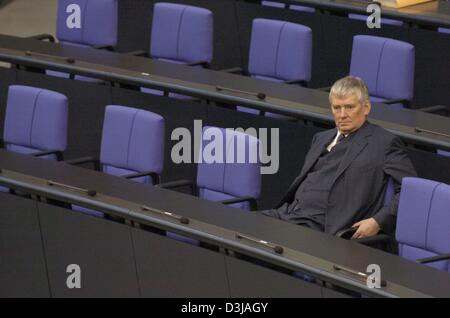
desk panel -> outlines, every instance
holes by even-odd
[[[210,251],[200,247],[181,242],[162,236],[140,230],[133,229],[132,234],[136,258],[137,269],[141,291],[143,297],[229,297],[228,284],[224,256],[216,252]]]
[[[133,252],[130,228],[124,225],[118,224],[98,218],[40,202],[38,206],[48,269],[49,280],[53,297],[139,297],[139,291]],[[69,274],[65,271],[70,264],[76,264],[80,266],[81,272],[81,289],[69,289],[66,284]]]
[[[37,210],[37,205],[35,201],[18,196],[4,193],[0,193],[0,297],[50,297],[50,291],[47,276],[46,265]]]
[[[234,258],[226,257],[226,261],[229,279],[230,283],[231,297],[244,298],[318,298],[322,297],[321,292],[321,288],[316,284],[307,282],[295,277]]]

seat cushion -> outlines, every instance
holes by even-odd
[[[111,175],[118,176],[123,176],[130,175],[138,173],[138,172],[133,170],[120,168],[109,165],[103,165],[102,168],[103,168],[103,172]],[[153,179],[151,176],[143,176],[145,177],[134,178],[129,180],[145,184],[154,184]]]
[[[371,95],[370,97],[370,101],[374,103],[383,103],[388,100],[387,99]],[[405,109],[405,106],[401,103],[397,103],[393,104],[389,104],[390,107],[393,107],[401,109]]]
[[[199,197],[200,197],[206,200],[215,202],[225,200],[231,199],[235,199],[237,197],[220,192],[208,189],[203,188],[199,188]],[[227,206],[246,210],[250,210],[250,206],[248,202],[242,202],[240,203],[232,204]]]

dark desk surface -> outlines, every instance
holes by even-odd
[[[207,225],[205,231],[211,230],[211,226],[226,230],[245,234],[281,245],[286,249],[283,257],[258,247],[256,255],[262,255],[276,264],[307,270],[321,277],[331,278],[345,286],[354,286],[349,279],[332,272],[329,265],[335,263],[364,273],[368,264],[380,264],[382,277],[389,282],[387,288],[375,291],[380,295],[389,296],[425,296],[450,297],[450,275],[383,252],[308,229],[254,213],[247,212],[172,191],[144,185],[90,170],[13,153],[0,150],[0,168],[4,169],[0,176],[0,182],[4,183],[6,175],[12,171],[35,177],[58,182],[78,187],[97,190],[102,200],[122,205],[130,209],[136,210],[136,205],[144,205],[178,214],[190,218],[192,223],[183,230],[190,233],[199,221]],[[132,213],[137,219],[148,220],[155,218],[155,214],[144,212]],[[77,202],[93,202],[88,196],[77,195],[81,198]],[[30,183],[28,189],[40,188]],[[129,207],[118,199],[125,200]],[[235,244],[248,245],[239,241]]]
[[[224,102],[277,112],[309,120],[332,123],[333,119],[329,106],[328,93],[295,85],[289,85],[270,82],[233,74],[169,63],[117,53],[86,48],[72,47],[51,43],[3,35],[0,35],[0,61],[8,62],[75,73],[129,84],[152,87]],[[380,104],[374,104],[370,116],[371,121],[387,129],[412,143],[423,144],[441,149],[450,150],[450,118],[408,109],[394,109],[388,105]],[[217,85],[243,91],[264,93],[268,96],[263,100],[244,94],[227,92],[215,90]],[[67,63],[64,57],[71,57],[76,59],[75,63]],[[415,128],[419,128],[438,133],[418,132]],[[27,55],[25,51],[30,51],[36,54]]]
[[[382,17],[391,18],[396,18],[407,22],[438,26],[450,27],[450,3],[446,1],[433,1],[397,9],[393,8],[382,8]],[[353,12],[367,14],[366,11],[367,5],[374,1],[368,0],[288,0],[289,3],[296,3],[324,9],[340,11]]]

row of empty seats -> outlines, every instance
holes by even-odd
[[[313,52],[312,47],[313,32],[309,27],[289,22],[256,18],[253,22],[249,56],[248,75],[258,79],[306,86],[311,78]],[[149,52],[133,52],[139,55],[146,55],[154,59],[172,63],[203,67],[209,67],[213,58],[213,13],[209,10],[192,6],[161,2],[154,5],[151,40]],[[391,39],[369,36],[355,36],[349,74],[360,77],[367,83],[373,101],[392,104],[401,107],[410,105],[413,99],[414,77],[414,62],[415,56],[414,47],[408,43]],[[117,0],[93,1],[60,0],[59,4],[57,32],[58,39],[63,45],[88,46],[97,48],[114,47],[117,43]],[[77,26],[73,16],[74,5],[78,5],[83,14],[82,23]],[[162,95],[164,92],[152,89],[142,88],[143,92]],[[69,77],[69,75],[60,72],[48,71],[50,75]],[[186,97],[171,93],[171,97],[184,98]],[[76,79],[94,80],[77,75]],[[100,16],[92,15],[96,12],[101,12]]]
[[[99,160],[88,157],[67,161],[72,164],[85,164],[91,162],[105,173],[130,179],[134,181],[151,185],[159,184],[164,162],[165,126],[164,118],[150,111],[117,105],[110,105],[105,107],[105,114],[102,135]],[[62,160],[67,145],[68,117],[68,98],[57,92],[26,86],[14,85],[9,87],[5,120],[3,144],[7,150],[41,157],[50,160]],[[258,153],[258,138],[240,132],[210,127],[204,127],[204,134],[222,134],[224,142],[223,162],[211,162],[207,160],[199,164],[197,180],[199,197],[213,201],[234,200],[231,206],[247,209],[256,208],[256,200],[260,194],[261,184],[260,161],[239,163],[237,156],[240,152],[245,154]],[[201,150],[207,145],[204,140]],[[235,154],[229,159],[230,152]]]
[[[204,160],[198,164],[197,178],[193,193],[204,199],[222,203],[246,210],[256,209],[256,200],[260,194],[261,184],[260,163],[250,161],[251,152],[258,152],[259,142],[257,138],[243,133],[214,127],[204,127],[200,154]],[[98,163],[104,173],[123,177],[151,186],[158,184],[163,170],[165,134],[164,120],[160,115],[140,109],[114,105],[108,105],[105,110],[105,117],[102,135],[100,158]],[[396,238],[399,244],[400,255],[406,258],[420,261],[441,270],[450,271],[449,263],[450,243],[448,239],[450,232],[450,185],[417,178],[404,178],[402,186],[397,222]],[[7,150],[36,156],[49,160],[61,160],[67,143],[68,109],[68,99],[60,93],[38,88],[15,85],[9,87],[3,142]],[[203,156],[203,151],[211,139],[212,135],[222,137],[222,162],[207,161]],[[102,213],[77,206],[73,206],[75,210],[103,218]],[[169,237],[195,244],[200,242],[172,233],[168,233]],[[189,182],[173,182],[166,187],[172,188],[194,184]],[[74,160],[67,163],[77,164],[89,162],[91,158]],[[245,160],[241,163],[237,158],[243,151]],[[1,188],[2,193],[10,190]]]

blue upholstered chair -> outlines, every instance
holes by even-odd
[[[211,201],[218,202],[237,208],[248,210],[256,210],[256,199],[259,197],[261,189],[261,181],[260,164],[258,152],[259,146],[259,142],[257,138],[244,133],[232,130],[214,127],[204,127],[202,137],[202,145],[200,150],[197,177],[196,183],[186,180],[167,183],[162,185],[162,187],[172,189],[184,186],[191,186],[194,194],[198,194],[200,198]],[[168,236],[176,239],[195,244],[199,242],[173,233],[168,233]],[[216,144],[214,157],[209,158],[209,147]]]
[[[371,101],[389,104],[396,107],[408,107],[413,100],[414,80],[415,50],[411,44],[396,40],[380,37],[361,35],[354,36],[350,71],[350,75],[356,76],[362,78],[368,87]]]
[[[254,19],[253,22],[249,56],[248,73],[250,77],[274,82],[290,84],[299,84],[305,86],[311,78],[312,50],[312,32],[310,28],[305,26],[283,21],[264,19]],[[245,107],[238,106],[237,110],[242,111],[259,114],[259,110],[250,109]],[[270,113],[266,113],[267,116],[279,118],[286,118],[286,116]]]
[[[403,180],[397,219],[396,238],[399,244],[399,255],[405,258],[419,262],[443,271],[450,272],[450,186],[446,184],[424,179],[416,178],[404,178]]]
[[[56,160],[62,160],[62,152],[66,149],[67,143],[68,109],[68,100],[66,96],[56,92],[44,89],[26,86],[17,85],[9,86],[6,110],[3,142],[6,149],[10,151],[37,156],[47,159]]]
[[[165,125],[164,120],[160,115],[147,111],[139,109],[114,105],[106,106],[102,135],[100,159],[98,163],[100,169],[105,173],[126,178],[138,182],[151,185],[159,184],[160,180],[160,174],[162,173],[164,160],[164,133]],[[102,213],[79,207],[74,206],[72,209],[103,217]],[[69,163],[78,164],[89,162],[97,162],[92,158],[83,158],[79,160],[68,161]]]
[[[209,67],[213,57],[213,15],[211,11],[203,8],[186,5],[160,2],[155,4],[154,9],[151,36],[150,52],[149,56],[154,59],[171,63],[202,67]],[[142,92],[160,95],[165,94],[162,91],[145,88],[141,88]],[[188,97],[176,94],[169,94],[170,97],[181,98],[188,98]]]
[[[57,38],[62,46],[73,47],[112,48],[117,45],[118,19],[118,0],[58,0],[57,25]],[[68,78],[74,76],[65,73],[47,70],[47,74],[53,76]],[[74,79],[92,82],[102,82],[96,79],[80,76],[75,76]]]
[[[68,100],[66,96],[56,92],[27,86],[14,85],[9,87],[7,101],[4,128],[4,134],[2,143],[6,150],[31,155],[45,159],[52,160],[63,160],[63,152],[66,148],[67,144],[68,108]],[[9,190],[0,186],[0,192],[6,192]]]

